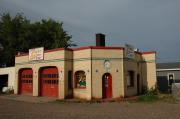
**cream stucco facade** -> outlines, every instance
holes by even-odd
[[[91,46],[87,47],[78,48],[70,49],[65,49],[61,48],[52,50],[44,51],[44,59],[36,61],[29,61],[28,54],[20,54],[16,56],[15,63],[15,85],[14,83],[15,94],[18,94],[19,90],[19,70],[26,68],[31,68],[33,72],[33,89],[32,96],[39,96],[40,89],[39,86],[39,80],[40,74],[39,72],[41,68],[46,67],[53,66],[57,68],[59,76],[58,79],[59,80],[58,87],[58,93],[59,93],[57,98],[61,99],[70,98],[68,97],[80,98],[88,100],[95,99],[99,99],[103,98],[103,85],[102,79],[105,74],[111,75],[112,79],[112,88],[110,92],[111,98],[117,98],[131,96],[136,95],[141,92],[144,87],[150,88],[155,86],[156,80],[156,69],[155,60],[156,56],[155,52],[147,52],[145,53],[135,52],[135,58],[131,59],[125,58],[124,48],[120,47],[102,47]],[[85,80],[85,87],[81,88],[78,88],[75,74],[79,71],[84,71],[86,79]],[[131,82],[127,81],[127,77],[129,71],[133,72],[131,78]],[[105,61],[108,61],[108,69],[105,65]],[[72,75],[69,75],[68,71],[72,71]],[[72,86],[72,88],[69,87],[69,82]]]

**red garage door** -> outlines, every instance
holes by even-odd
[[[32,69],[22,69],[21,71],[20,69],[19,80],[19,93],[22,94],[32,94],[33,88],[33,73]]]
[[[56,67],[45,67],[47,68],[42,68],[40,72],[40,96],[54,97],[58,97],[58,82],[59,84],[58,79],[58,71]]]

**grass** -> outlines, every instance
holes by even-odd
[[[152,88],[148,90],[147,89],[145,90],[143,95],[139,96],[138,101],[141,102],[154,102],[159,100],[157,93],[158,92],[154,89]]]
[[[159,99],[163,102],[171,103],[176,104],[180,102],[175,98],[175,96],[174,98],[172,94],[159,94]]]
[[[148,103],[158,101],[159,99],[157,95],[153,95],[146,94],[139,96],[138,101],[141,102],[147,102]]]
[[[172,94],[148,94],[150,93],[139,96],[138,101],[139,102],[151,103],[154,102],[163,102],[167,103],[176,104],[180,103],[180,101],[178,101],[175,97],[174,98]]]
[[[158,93],[158,91],[157,90],[152,88],[153,89],[145,90],[143,95],[137,96],[134,98],[128,98],[122,99],[124,98],[112,99],[108,100],[98,99],[94,99],[90,101],[83,100],[77,99],[61,100],[57,100],[57,102],[65,103],[66,102],[82,103],[96,103],[111,102],[131,102],[129,103],[134,102],[132,103],[141,102],[146,103],[161,102],[171,103],[175,104],[180,103],[180,101],[178,101],[175,97],[174,98],[172,94],[164,94]]]

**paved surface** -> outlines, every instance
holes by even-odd
[[[123,102],[119,103],[115,102],[99,103],[72,103],[62,102],[40,103],[34,103],[18,101],[7,99],[2,99],[0,96],[0,119],[180,119],[180,104],[160,103],[153,103],[149,104],[139,103],[128,103]]]
[[[21,101],[35,103],[44,103],[56,101],[56,98],[50,97],[38,97],[27,95],[16,95],[12,94],[10,95],[0,95],[1,100],[2,99],[6,99],[18,101]]]

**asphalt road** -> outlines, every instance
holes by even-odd
[[[0,98],[0,119],[180,119],[180,104],[174,104],[159,102],[147,104],[145,103],[131,103],[123,102],[119,103],[115,102],[97,103],[75,103],[71,102],[69,103],[65,102],[65,103],[61,102],[41,103],[33,103],[17,101],[9,100]]]

